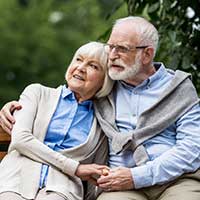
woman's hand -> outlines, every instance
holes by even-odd
[[[96,185],[97,185],[97,181],[98,177],[100,177],[102,175],[106,175],[109,171],[109,167],[105,166],[107,165],[90,164],[80,164],[77,169],[75,175],[82,179],[82,180],[86,180],[91,182]]]
[[[12,114],[16,109],[19,110],[23,107],[16,101],[12,101],[7,103],[3,106],[3,107],[0,112],[0,124],[4,131],[5,131],[10,134],[11,134],[12,129],[13,127],[14,122],[15,124],[15,120],[13,116],[12,115]]]

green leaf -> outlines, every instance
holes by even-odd
[[[112,30],[112,27],[109,27],[104,33],[97,38],[98,41],[106,42],[107,41],[110,34]]]
[[[159,10],[160,4],[159,0],[158,2],[153,4],[148,7],[148,13],[153,13]]]
[[[168,32],[168,34],[169,38],[172,43],[174,44],[176,41],[176,32],[171,30]]]

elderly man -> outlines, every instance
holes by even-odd
[[[108,97],[95,102],[95,107],[96,115],[102,128],[109,139],[109,158],[108,163],[111,168],[107,176],[101,176],[98,180],[99,187],[103,189],[103,193],[98,197],[98,200],[111,200],[109,199],[122,200],[126,199],[135,200],[200,200],[200,175],[198,175],[200,164],[200,112],[199,99],[187,73],[166,69],[162,63],[153,63],[153,59],[155,55],[158,41],[158,35],[157,31],[153,25],[141,17],[128,17],[117,20],[112,30],[112,32],[106,46],[109,54],[109,75],[113,80],[117,80],[114,86],[113,91]],[[6,130],[12,128],[10,121],[14,120],[8,111],[11,109],[11,104],[5,106],[1,113],[1,122]]]
[[[200,166],[200,112],[199,99],[187,73],[166,69],[162,63],[153,63],[153,59],[155,55],[158,41],[158,34],[156,29],[151,23],[140,17],[127,17],[116,21],[107,44],[109,55],[109,74],[112,79],[117,80],[111,95],[106,99],[96,102],[96,114],[102,128],[109,139],[110,148],[109,159],[109,164],[112,169],[108,176],[102,176],[98,181],[99,186],[108,192],[102,193],[97,200],[106,200],[110,199],[121,200],[127,199],[136,200],[158,199],[161,200],[200,200],[200,176],[198,176],[198,170]]]

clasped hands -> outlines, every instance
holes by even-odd
[[[130,169],[125,167],[119,167],[112,169],[104,165],[90,164],[80,164],[77,169],[76,172],[76,176],[77,176],[83,180],[86,180],[91,182],[105,191],[111,191],[126,190],[133,189],[134,185]]]

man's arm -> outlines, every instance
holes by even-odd
[[[157,184],[163,184],[173,180],[179,177],[183,174],[193,172],[200,168],[200,110],[200,106],[196,105],[189,111],[176,121],[176,139],[175,137],[176,143],[172,148],[161,155],[154,160],[148,162],[144,165],[136,167],[131,169],[135,184],[135,188],[141,188],[151,186]]]
[[[104,175],[101,176],[97,181],[99,187],[106,191],[114,191],[125,190],[129,190],[134,188],[134,182],[132,177],[131,170],[130,168],[122,167],[116,167],[118,168],[111,169],[108,174]]]
[[[5,131],[10,134],[11,134],[12,129],[13,127],[14,122],[15,124],[15,120],[12,114],[14,111],[15,110],[19,110],[23,107],[16,101],[13,101],[6,103],[3,107],[0,112],[0,125],[3,129]]]
[[[164,153],[160,156],[153,160],[148,162],[144,165],[132,168],[123,168],[127,170],[126,171],[130,170],[132,175],[132,179],[135,187],[137,189],[154,185],[159,184],[163,184],[173,180],[185,173],[193,172],[200,168],[200,109],[199,105],[196,105],[176,122],[176,144],[169,150]],[[117,187],[111,187],[111,182],[107,179],[110,178],[111,179],[111,174],[110,177],[102,177],[98,180],[99,186],[106,190],[106,186],[109,187],[109,190],[124,190],[131,189],[127,187],[120,187],[124,180],[123,177],[118,183],[118,189],[116,189]],[[120,173],[119,169],[115,169],[117,170],[119,175],[112,178],[113,179],[118,180],[126,173]],[[130,182],[130,174],[129,176],[129,184]]]

